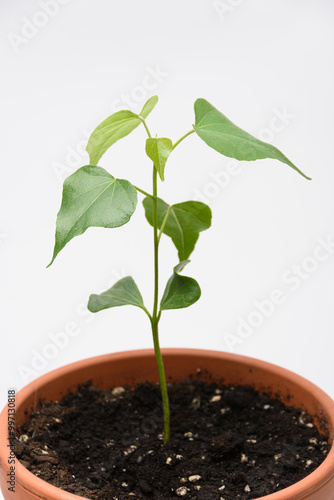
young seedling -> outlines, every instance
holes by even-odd
[[[218,152],[228,157],[249,161],[268,158],[275,159],[286,164],[308,179],[292,162],[275,147],[256,138],[239,128],[207,101],[203,99],[197,99],[194,106],[195,112],[195,123],[191,130],[174,143],[168,138],[153,138],[147,125],[146,119],[158,102],[158,96],[153,96],[148,100],[139,115],[127,110],[116,112],[101,123],[90,136],[87,147],[90,158],[90,165],[81,167],[64,181],[61,207],[57,217],[54,253],[50,266],[54,261],[57,255],[71,239],[82,234],[90,227],[100,227],[111,228],[120,227],[129,221],[137,206],[137,192],[144,194],[143,204],[147,221],[153,228],[154,260],[154,300],[152,313],[146,308],[141,294],[133,278],[129,276],[120,280],[108,290],[98,295],[90,295],[88,309],[93,313],[109,308],[126,305],[131,305],[141,308],[149,318],[151,325],[156,359],[159,373],[164,415],[164,443],[170,440],[170,418],[168,394],[163,360],[160,348],[158,326],[163,311],[188,307],[193,304],[200,298],[201,292],[199,285],[194,279],[180,274],[185,267],[199,237],[199,233],[209,228],[211,224],[211,209],[200,201],[189,201],[171,205],[158,197],[158,177],[164,182],[166,162],[173,150],[192,133],[196,133],[206,144]],[[148,136],[146,143],[146,154],[153,163],[153,188],[151,194],[125,180],[116,178],[98,165],[100,159],[111,146],[135,130],[140,125],[144,126]],[[167,283],[162,297],[159,302],[159,251],[162,235],[166,235],[171,238],[178,252],[179,261]]]

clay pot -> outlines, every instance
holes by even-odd
[[[200,369],[209,371],[217,379],[224,377],[225,383],[251,385],[261,391],[267,391],[279,394],[281,399],[294,406],[299,407],[315,416],[315,422],[320,432],[328,431],[332,444],[334,433],[334,402],[320,389],[300,376],[269,363],[242,356],[213,351],[185,349],[165,349],[163,353],[167,375],[174,381],[181,380]],[[16,396],[16,424],[22,424],[28,417],[25,413],[25,409],[34,410],[37,406],[40,398],[60,400],[70,390],[75,391],[77,385],[91,379],[97,387],[106,388],[148,380],[154,382],[158,381],[158,377],[153,350],[140,350],[112,354],[91,358],[65,366],[40,377],[23,388]],[[0,416],[0,483],[5,500],[78,500],[82,498],[59,489],[36,477],[16,461],[16,493],[8,491],[6,481],[9,472],[7,438],[7,407]],[[334,500],[334,446],[320,467],[303,480],[279,492],[263,497],[258,500]]]

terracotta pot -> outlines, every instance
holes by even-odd
[[[280,395],[281,399],[314,415],[319,432],[324,432],[326,425],[332,444],[334,433],[334,402],[320,389],[300,376],[272,364],[246,357],[213,351],[184,349],[166,349],[163,351],[167,375],[174,381],[182,380],[199,368],[210,372],[217,380],[223,377],[226,383],[252,385],[260,391],[269,391]],[[91,379],[96,386],[106,388],[148,380],[156,382],[158,377],[153,350],[142,350],[110,354],[92,358],[71,364],[42,376],[25,387],[16,395],[16,424],[22,424],[28,417],[25,413],[25,409],[34,410],[38,405],[39,398],[59,400],[71,389],[75,391],[77,385]],[[78,500],[82,498],[64,491],[51,485],[35,476],[16,461],[16,493],[8,491],[6,482],[9,469],[8,463],[7,430],[7,407],[0,416],[0,479],[2,491],[5,500]],[[265,500],[334,500],[334,446],[321,466],[303,480],[279,492],[260,498]]]

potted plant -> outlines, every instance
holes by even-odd
[[[293,163],[276,148],[255,138],[235,125],[205,99],[195,101],[195,123],[191,130],[174,143],[168,138],[152,137],[146,119],[158,102],[156,95],[147,101],[139,115],[126,110],[115,113],[104,121],[93,131],[87,146],[91,164],[79,169],[65,180],[61,207],[57,217],[55,245],[51,265],[59,253],[73,238],[82,234],[90,227],[116,228],[128,223],[136,208],[138,193],[142,196],[146,219],[153,229],[154,265],[154,302],[152,312],[146,305],[135,281],[129,276],[121,279],[107,291],[89,296],[88,307],[91,313],[128,304],[140,308],[148,318],[152,330],[154,349],[113,354],[81,361],[42,376],[9,399],[9,405],[15,403],[15,424],[21,426],[19,441],[15,436],[13,423],[9,424],[9,407],[2,412],[0,426],[1,438],[0,455],[2,491],[5,499],[26,499],[125,498],[155,498],[252,499],[285,500],[289,499],[328,500],[334,498],[334,452],[331,448],[334,425],[334,403],[326,394],[306,380],[284,369],[253,359],[219,352],[185,349],[160,349],[158,326],[164,311],[188,307],[200,299],[201,289],[194,279],[182,274],[201,232],[211,226],[211,209],[200,201],[190,201],[171,205],[158,197],[158,181],[164,181],[166,162],[176,147],[194,132],[209,146],[225,156],[248,161],[270,157],[286,164],[308,179]],[[146,154],[153,163],[153,189],[150,193],[126,180],[116,178],[97,165],[104,153],[117,141],[128,135],[142,124],[147,131]],[[171,238],[178,252],[178,260],[160,298],[159,295],[159,247],[164,236]],[[157,402],[157,381],[161,392],[162,409]],[[90,426],[94,434],[92,443],[86,436]],[[262,441],[260,428],[270,425]],[[99,408],[100,418],[94,419],[94,408]],[[119,443],[111,438],[109,423],[112,427],[112,436],[118,436]],[[170,408],[169,391],[174,395]],[[57,464],[62,455],[66,463]],[[263,473],[263,466],[268,463],[268,471]],[[141,403],[146,417],[141,416]]]

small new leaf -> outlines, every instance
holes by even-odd
[[[146,141],[146,153],[149,158],[153,161],[154,165],[157,170],[162,181],[164,181],[164,173],[166,162],[169,156],[173,149],[173,144],[171,140],[167,138],[148,138]]]
[[[184,276],[179,274],[190,261],[186,260],[179,263],[174,269],[173,275],[168,281],[161,301],[160,308],[161,310],[179,309],[188,307],[196,302],[201,297],[201,290],[197,282],[192,278]]]
[[[180,261],[186,260],[192,252],[199,237],[199,233],[209,228],[211,224],[212,213],[210,208],[202,202],[192,201],[171,205],[168,217],[163,229],[163,233],[171,237],[173,242],[177,249]],[[157,220],[158,228],[160,229],[170,206],[159,197],[157,200]],[[146,217],[149,223],[153,226],[153,199],[146,197],[143,202]]]
[[[147,118],[147,117],[151,112],[154,108],[158,102],[158,96],[154,95],[156,96],[152,96],[144,105],[139,115],[141,117],[145,119]]]
[[[84,166],[66,179],[63,188],[63,194],[61,207],[57,217],[55,243],[54,254],[50,266],[58,254],[73,237],[83,234],[90,227],[99,227],[112,228],[119,227],[128,222],[135,210],[137,203],[137,192],[131,183],[125,180],[115,178],[102,168],[97,166]]]
[[[280,151],[272,145],[259,140],[235,125],[224,115],[208,102],[204,99],[197,99],[194,106],[195,110],[195,122],[194,129],[199,137],[209,146],[224,155],[233,158],[250,161],[261,159],[270,158],[278,160],[288,165],[308,180],[310,178],[301,171]]]
[[[86,148],[90,158],[90,164],[97,165],[100,159],[109,148],[120,139],[123,138],[129,134],[140,125],[141,121],[137,114],[127,110],[123,110],[115,113],[103,121],[92,133],[90,137]]]
[[[127,305],[131,305],[139,307],[146,311],[141,293],[132,277],[128,276],[120,280],[108,290],[100,294],[92,294],[89,299],[88,306],[89,311],[95,313],[105,309]]]
[[[140,114],[140,115],[134,113],[128,110],[124,110],[116,112],[103,121],[92,133],[90,137],[86,148],[90,158],[90,163],[93,165],[97,165],[99,161],[104,154],[114,143],[128,135],[142,123],[142,118],[146,118],[158,102],[158,97],[153,95],[145,104]]]

